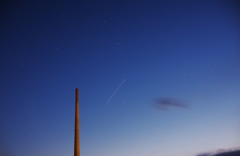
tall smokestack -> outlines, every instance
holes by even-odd
[[[75,112],[75,131],[74,146],[74,156],[80,156],[80,127],[79,120],[80,122],[79,109],[79,101],[78,92],[78,88],[76,88],[76,97]]]

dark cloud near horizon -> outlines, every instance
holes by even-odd
[[[235,149],[233,150],[229,150],[231,151],[227,150],[227,151],[223,150],[219,150],[214,153],[216,154],[210,153],[205,153],[195,155],[197,156],[239,156],[240,154],[240,150],[239,149]]]
[[[153,107],[160,110],[167,110],[167,108],[172,107],[188,108],[188,104],[187,106],[186,102],[183,101],[178,99],[166,97],[162,98],[158,98],[154,100]]]

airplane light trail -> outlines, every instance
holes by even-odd
[[[125,78],[114,92],[107,102],[105,103],[108,104],[113,97],[119,89],[123,84],[125,82],[126,78]]]

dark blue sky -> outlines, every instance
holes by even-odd
[[[183,155],[190,156],[202,152],[239,147],[239,143],[240,79],[240,31],[239,2],[235,1],[73,1],[26,1],[9,1],[1,4],[1,37],[0,52],[1,82],[0,114],[1,126],[0,135],[1,150],[5,153],[12,155],[24,156],[73,155],[74,92],[76,87],[80,88],[81,111],[81,156],[87,156],[130,156],[134,155],[145,156],[150,155],[154,156],[163,155],[170,156]],[[166,99],[183,102],[187,107],[179,107],[171,102],[164,110],[159,110],[154,107],[156,99]]]

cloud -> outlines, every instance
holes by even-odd
[[[187,108],[188,107],[186,103],[181,100],[173,98],[165,97],[163,98],[159,98],[154,100],[154,102],[153,107],[160,110],[166,110],[170,107],[171,107]]]
[[[239,156],[240,154],[240,150],[238,149],[232,149],[230,150],[225,150],[227,151],[223,150],[220,150],[213,152],[208,153],[198,154],[195,156]]]

